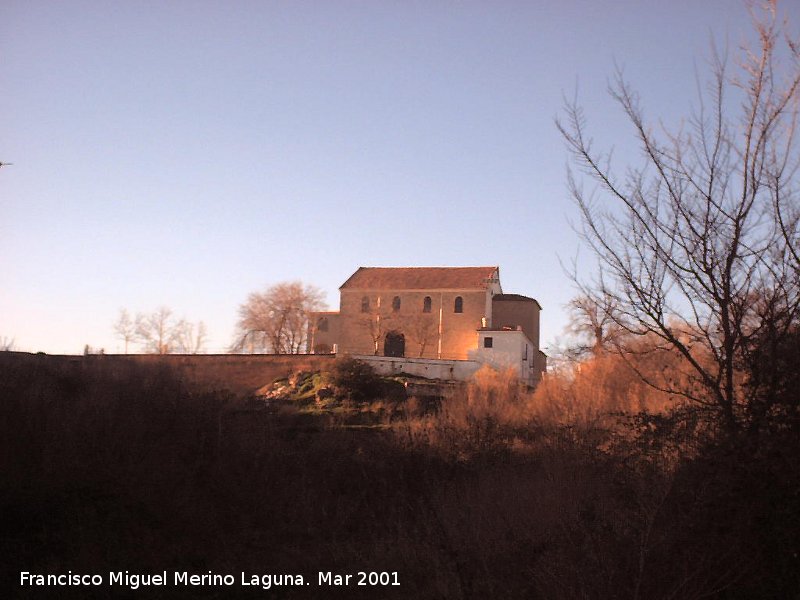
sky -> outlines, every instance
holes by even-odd
[[[617,64],[640,94],[648,117],[674,124],[691,108],[713,37],[734,55],[750,33],[748,10],[737,0],[385,1],[143,1],[139,2],[6,0],[0,6],[0,162],[14,163],[0,168],[0,340],[13,340],[16,350],[80,354],[85,344],[117,353],[125,346],[112,329],[122,307],[134,314],[169,306],[177,316],[207,324],[209,352],[225,352],[232,340],[238,308],[251,292],[296,279],[323,289],[330,308],[338,309],[338,287],[360,266],[499,266],[503,291],[535,297],[542,306],[542,344],[549,348],[563,333],[568,317],[564,306],[577,291],[563,268],[576,258],[581,275],[590,276],[595,265],[573,229],[579,219],[565,183],[569,156],[554,124],[568,96],[584,105],[589,128],[598,147],[614,147],[617,162],[638,160],[630,129],[606,91]],[[780,9],[800,24],[800,6],[787,2]]]

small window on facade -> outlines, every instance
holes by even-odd
[[[454,312],[457,313],[463,313],[463,298],[459,296],[455,298],[454,307]]]
[[[367,296],[363,297],[362,296],[361,305],[361,313],[365,313],[369,312],[370,304],[369,299]]]
[[[524,347],[524,353],[523,360],[526,361],[528,360],[528,344],[525,344]]]
[[[400,310],[401,304],[401,300],[399,296],[395,296],[393,299],[392,304],[392,308],[393,312],[399,312]]]
[[[318,320],[317,329],[320,332],[327,332],[328,330],[328,319],[325,317],[323,317]]]
[[[423,304],[423,312],[426,313],[430,313],[432,308],[432,300],[430,296],[426,296],[424,299]]]
[[[485,337],[484,340],[484,348],[492,348],[493,346],[493,338],[491,337]]]

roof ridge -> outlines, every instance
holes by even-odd
[[[367,269],[490,269],[488,268],[496,269],[500,267],[497,265],[476,265],[454,266],[418,266],[362,266],[358,267],[358,270]]]
[[[339,288],[377,289],[485,289],[493,277],[499,277],[499,266],[462,266],[458,267],[446,266],[384,267],[359,267]]]

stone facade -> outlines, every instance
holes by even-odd
[[[316,353],[333,352],[347,354],[458,361],[471,360],[479,346],[479,331],[494,328],[520,330],[532,354],[539,353],[539,303],[525,296],[502,294],[498,267],[362,268],[357,270],[340,288],[340,308],[338,312],[312,313],[309,331],[309,350]],[[530,359],[524,366],[527,373],[534,361]]]
[[[476,332],[486,314],[485,290],[429,290],[422,292],[410,290],[341,290],[341,323],[340,351],[356,354],[392,354],[385,348],[387,337],[403,336],[403,356],[448,359],[466,359],[468,350],[476,345]],[[365,310],[361,310],[366,297],[369,307]],[[426,303],[430,306],[430,311],[425,311]]]
[[[341,335],[341,322],[339,312],[314,312],[312,317],[309,329],[314,335],[310,337],[308,349],[310,353],[317,354],[331,354],[336,352],[335,346]]]

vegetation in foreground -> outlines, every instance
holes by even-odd
[[[308,414],[282,402],[260,407],[222,393],[189,394],[168,370],[94,358],[62,364],[55,357],[0,354],[0,447],[3,528],[2,559],[9,572],[159,571],[287,573],[398,571],[402,586],[361,593],[366,597],[469,598],[793,598],[799,594],[800,502],[797,431],[775,430],[756,443],[726,438],[669,411],[623,415],[600,401],[631,393],[602,363],[562,380],[558,393],[594,390],[578,413],[551,401],[555,380],[529,396],[500,374],[486,372],[463,394],[445,400],[435,415],[420,409],[414,399],[401,403],[404,413],[381,429],[341,429],[334,413]],[[243,588],[197,589],[192,597],[234,597],[247,594]],[[331,596],[330,589],[279,589],[279,598]],[[148,597],[175,597],[176,588],[144,591]],[[21,597],[42,597],[14,587]],[[357,597],[359,590],[347,589],[342,596]],[[616,386],[603,388],[603,378]]]

